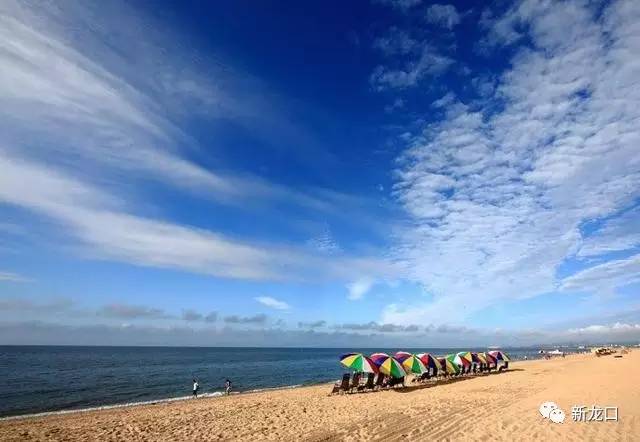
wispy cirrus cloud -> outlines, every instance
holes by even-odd
[[[389,88],[398,89],[403,89],[413,87],[417,85],[424,79],[430,76],[438,76],[442,74],[454,63],[453,59],[443,54],[426,41],[421,43],[421,48],[419,53],[416,57],[400,63],[393,63],[389,65],[381,65],[375,68],[370,78],[371,83],[375,89],[381,91]]]
[[[426,10],[426,19],[428,23],[449,29],[452,29],[461,22],[461,18],[454,5],[446,4],[433,4]]]
[[[353,300],[359,300],[363,298],[365,294],[369,292],[372,289],[376,282],[374,278],[368,277],[362,277],[348,284],[347,285],[348,295],[348,299]]]
[[[377,3],[384,5],[386,5],[403,12],[406,12],[422,3],[422,0],[373,0]]]
[[[147,266],[177,269],[237,279],[280,279],[287,273],[295,279],[305,278],[303,267],[321,262],[307,250],[284,245],[242,241],[214,231],[167,221],[157,215],[153,195],[140,194],[140,183],[153,182],[223,204],[247,207],[246,200],[277,201],[315,211],[333,211],[346,202],[361,205],[357,198],[319,187],[300,192],[250,174],[239,174],[201,166],[194,160],[200,147],[181,127],[183,117],[179,112],[184,106],[211,114],[207,117],[253,121],[272,113],[273,101],[265,113],[252,97],[262,96],[253,80],[228,74],[234,70],[212,60],[205,76],[183,51],[166,51],[175,41],[153,30],[162,26],[124,3],[114,2],[97,12],[91,5],[69,4],[64,7],[9,1],[0,6],[0,62],[3,68],[0,77],[0,129],[4,133],[0,145],[0,201],[57,222],[88,256]],[[344,272],[339,265],[329,264],[326,275]],[[110,26],[125,16],[130,26]],[[347,258],[357,268],[366,261]],[[137,29],[150,29],[143,35],[136,35]],[[167,60],[167,53],[183,54]],[[156,26],[141,26],[149,19]],[[24,180],[31,183],[22,193]],[[273,120],[264,126],[278,125]],[[140,213],[146,210],[156,217]]]
[[[24,282],[28,282],[31,280],[30,279],[19,274],[11,272],[4,272],[0,271],[0,281],[11,282],[20,283]]]
[[[636,254],[628,258],[611,260],[579,271],[572,275],[563,279],[561,287],[563,290],[577,291],[611,293],[618,287],[625,286],[636,282],[640,282],[640,254]]]
[[[283,301],[275,299],[275,298],[267,296],[261,296],[254,299],[262,305],[275,309],[280,310],[288,310],[292,307],[289,304]]]
[[[98,316],[103,316],[103,317],[127,320],[138,319],[168,319],[172,317],[162,309],[138,305],[132,305],[126,304],[114,303],[112,304],[108,304],[102,307],[96,312]]]
[[[632,104],[640,99],[635,79],[640,73],[640,66],[632,55],[640,49],[634,36],[639,30],[640,9],[636,2],[617,1],[604,8],[601,20],[590,6],[579,1],[556,4],[523,1],[492,22],[489,34],[494,45],[512,45],[520,39],[514,34],[526,31],[533,44],[516,50],[511,67],[503,73],[487,105],[449,104],[443,121],[431,124],[410,142],[396,175],[395,195],[413,219],[413,225],[402,234],[396,256],[405,263],[407,270],[433,294],[434,300],[404,306],[390,305],[382,315],[383,321],[393,323],[436,322],[453,315],[468,316],[501,300],[524,298],[552,292],[560,286],[593,291],[603,285],[615,287],[635,281],[635,257],[588,269],[559,282],[556,269],[584,245],[596,249],[580,230],[584,222],[613,215],[633,205],[640,194],[640,158],[636,153],[640,138],[637,107]],[[624,247],[636,242],[626,237]]]
[[[264,314],[260,314],[252,316],[246,316],[232,315],[224,317],[224,322],[230,324],[238,324],[259,325],[263,325],[268,321],[268,316]]]
[[[577,254],[580,258],[595,256],[611,252],[631,250],[635,247],[640,246],[640,219],[640,206],[637,206],[609,220],[599,229],[588,237],[583,241]]]

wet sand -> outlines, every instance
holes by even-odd
[[[511,363],[509,372],[461,379],[453,382],[432,384],[400,390],[328,396],[331,386],[327,385],[156,404],[4,421],[0,421],[0,440],[22,441],[27,440],[75,441],[98,440],[124,441],[205,440],[306,440],[321,441],[344,440],[590,440],[640,440],[640,351],[636,350],[617,359],[612,356],[577,355],[558,359]],[[618,422],[573,422],[571,415],[572,405],[618,406]],[[554,401],[565,411],[567,420],[562,424],[556,424],[539,416],[538,407],[544,401]]]

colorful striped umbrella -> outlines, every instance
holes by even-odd
[[[494,350],[495,351],[490,351],[489,354],[495,358],[495,359],[500,360],[507,362],[511,361],[510,360],[510,358],[504,353],[502,351]]]
[[[451,355],[447,355],[447,359],[450,359],[452,363],[456,364],[457,366],[461,368],[465,368],[472,364],[470,362],[459,354],[453,354]]]
[[[374,361],[375,364],[379,366],[383,360],[390,357],[388,354],[384,353],[374,353],[370,355],[370,359]]]
[[[482,364],[486,363],[486,359],[483,353],[471,353],[472,357],[474,362],[481,364]]]
[[[404,369],[408,372],[415,374],[422,374],[428,371],[428,369],[420,359],[415,355],[410,353],[404,352],[397,352],[394,358],[401,362]]]
[[[395,378],[400,378],[406,376],[406,372],[401,362],[390,356],[385,357],[378,357],[373,360],[376,365],[381,373],[388,375]]]
[[[470,364],[473,363],[473,358],[472,353],[467,351],[468,352],[460,352],[456,354],[461,358],[465,360]]]
[[[378,373],[378,368],[376,364],[369,358],[360,353],[348,353],[340,357],[340,361],[342,365],[349,369],[353,370],[357,372],[372,373]]]
[[[489,353],[484,353],[487,363],[488,366],[492,365],[497,366],[497,360],[494,356]]]
[[[440,364],[441,369],[447,374],[456,374],[460,371],[457,365],[450,361],[447,357],[442,357],[444,358],[437,358],[437,359]]]
[[[437,372],[439,368],[441,371],[441,365],[437,360],[437,359],[428,353],[421,353],[417,355],[426,367],[434,369],[434,372]]]

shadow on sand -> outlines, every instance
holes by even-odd
[[[431,388],[435,387],[473,379],[478,378],[511,372],[522,371],[526,370],[522,368],[516,368],[514,369],[510,369],[503,371],[490,373],[478,374],[471,376],[451,377],[444,379],[439,379],[435,381],[429,381],[425,383],[418,383],[413,385],[409,385],[403,388],[397,388],[392,390],[398,393],[407,393],[419,390]]]

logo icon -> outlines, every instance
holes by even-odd
[[[543,418],[548,419],[555,423],[563,423],[565,419],[565,414],[563,410],[554,402],[549,401],[541,404],[539,408],[539,411]]]
[[[565,414],[563,410],[559,408],[554,408],[549,414],[549,418],[552,422],[557,423],[563,423],[565,419]]]

